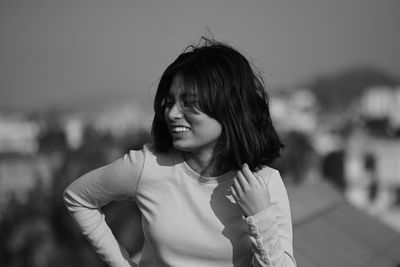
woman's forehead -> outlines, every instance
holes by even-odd
[[[169,95],[184,97],[192,96],[196,96],[197,94],[196,86],[188,86],[185,82],[180,74],[176,74],[178,75],[175,75],[172,81],[169,89],[168,94]]]
[[[171,93],[175,94],[180,93],[184,91],[184,83],[182,78],[181,75],[178,74],[177,76],[176,74],[172,80],[169,90],[170,95]]]

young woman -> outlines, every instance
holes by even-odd
[[[235,266],[296,266],[292,249],[292,227],[288,196],[278,171],[266,166],[278,156],[282,145],[271,121],[267,96],[261,79],[254,71],[246,58],[230,46],[211,40],[202,45],[195,47],[191,46],[166,69],[161,78],[154,101],[155,114],[152,127],[154,144],[147,144],[139,151],[131,151],[115,162],[85,174],[67,188],[64,195],[66,205],[70,213],[102,259],[110,266],[145,266],[159,267],[164,266],[185,267],[189,266],[212,267]],[[135,201],[141,211],[144,242],[140,261],[137,265],[131,260],[129,254],[118,242],[107,225],[100,208],[110,202],[128,199]]]

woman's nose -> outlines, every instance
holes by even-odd
[[[168,112],[168,116],[171,120],[181,118],[183,116],[182,109],[179,103],[180,102],[176,102],[170,109]]]

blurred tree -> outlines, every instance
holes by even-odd
[[[334,185],[343,192],[346,186],[344,176],[344,151],[340,150],[338,151],[334,151],[329,153],[325,156],[322,159],[322,173],[325,179],[326,179]]]
[[[379,119],[365,119],[364,126],[370,135],[378,137],[393,137],[395,134],[394,130],[391,129],[390,122],[388,118],[381,118]]]
[[[285,147],[283,149],[281,157],[276,160],[271,166],[277,169],[281,172],[283,179],[296,183],[300,183],[306,179],[314,167],[316,169],[316,162],[317,158],[316,153],[307,135],[303,133],[295,131],[291,131],[282,135],[282,139]]]
[[[79,150],[71,150],[67,147],[63,133],[55,123],[41,134],[39,154],[49,159],[48,164],[56,164],[52,167],[53,175],[50,190],[40,184],[41,179],[35,179],[40,182],[31,190],[26,202],[20,203],[15,199],[10,202],[3,213],[0,222],[0,266],[9,267],[24,267],[29,266],[36,267],[105,266],[79,231],[77,226],[75,226],[64,205],[62,196],[65,189],[71,182],[86,172],[106,164],[120,156],[132,147],[139,148],[149,137],[144,133],[137,136],[129,136],[129,140],[115,140],[110,136],[100,135],[90,128],[86,130],[83,145]],[[123,245],[135,253],[140,251],[143,237],[141,232],[140,213],[137,207],[132,203],[115,203],[104,209],[111,228]],[[61,155],[61,161],[50,160],[56,155]]]

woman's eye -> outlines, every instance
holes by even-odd
[[[198,101],[194,99],[186,99],[188,100],[183,100],[181,101],[183,109],[184,108],[190,108],[197,107],[198,105]]]
[[[174,104],[174,100],[172,99],[167,98],[163,100],[163,105],[167,107],[172,107]]]
[[[184,98],[179,100],[179,104],[180,108],[187,110],[191,110],[199,106],[198,100],[189,98],[187,99]],[[176,99],[167,97],[163,100],[161,105],[165,108],[172,108],[175,104],[175,100]]]

